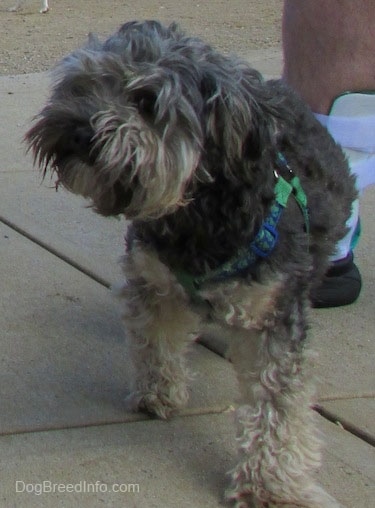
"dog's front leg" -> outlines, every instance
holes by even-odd
[[[135,246],[126,258],[123,265],[127,281],[121,292],[124,305],[123,317],[125,325],[130,357],[135,370],[133,391],[128,398],[129,407],[133,410],[142,410],[153,413],[162,418],[167,418],[177,409],[185,405],[188,399],[187,379],[188,373],[184,354],[188,344],[197,334],[198,318],[189,310],[187,298],[182,288],[165,265],[161,263],[155,254]]]
[[[320,443],[315,428],[313,412],[310,407],[312,391],[308,377],[306,356],[301,342],[305,333],[305,325],[296,305],[295,309],[272,327],[259,331],[253,330],[243,331],[242,339],[234,342],[230,354],[237,371],[245,403],[238,409],[239,438],[239,463],[232,473],[233,487],[227,494],[237,507],[267,508],[276,507],[332,508],[338,506],[335,500],[323,491],[314,481],[313,474],[320,464]]]

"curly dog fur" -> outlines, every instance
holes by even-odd
[[[310,405],[312,387],[306,343],[306,313],[311,289],[320,282],[336,243],[346,232],[345,224],[357,193],[342,151],[294,93],[279,81],[264,82],[260,74],[238,58],[223,56],[197,38],[187,36],[174,25],[166,27],[154,21],[127,23],[103,43],[91,36],[87,46],[70,54],[56,67],[52,95],[25,137],[39,167],[57,172],[59,182],[68,189],[89,199],[97,212],[106,216],[122,214],[133,221],[127,235],[127,250],[123,265],[126,281],[121,292],[126,333],[137,374],[129,401],[132,407],[167,418],[188,400],[185,350],[193,340],[214,325],[230,338],[229,356],[237,372],[243,400],[237,411],[239,456],[227,497],[239,507],[334,507],[338,504],[316,484],[312,476],[320,461],[319,442]],[[192,295],[177,274],[199,277],[219,268],[252,242],[275,198],[276,158],[282,152],[294,175],[298,176],[308,200],[309,230],[297,202],[290,198],[277,226],[278,242],[270,255],[223,279],[205,278]]]

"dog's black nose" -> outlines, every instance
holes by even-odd
[[[88,153],[90,150],[92,145],[92,141],[94,134],[93,129],[89,126],[77,126],[73,131],[71,141],[71,147],[76,153],[81,154]]]
[[[70,134],[67,144],[65,147],[68,153],[76,156],[80,158],[84,163],[94,164],[96,156],[95,154],[93,138],[95,133],[90,125],[80,125],[72,127]]]

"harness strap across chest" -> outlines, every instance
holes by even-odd
[[[237,275],[254,265],[261,259],[267,258],[272,252],[277,244],[279,237],[277,225],[290,198],[292,196],[300,208],[304,221],[305,231],[309,236],[309,215],[307,205],[307,198],[305,193],[297,176],[293,176],[293,172],[289,166],[284,156],[279,152],[277,155],[276,164],[280,171],[287,171],[291,179],[288,181],[280,175],[279,170],[274,170],[274,174],[276,178],[276,182],[274,190],[275,196],[268,215],[263,222],[258,232],[253,240],[245,247],[240,249],[235,257],[213,270],[211,270],[200,276],[193,276],[187,272],[178,270],[174,272],[179,282],[193,298],[197,298],[197,292],[202,284],[206,282],[213,282],[223,280]]]

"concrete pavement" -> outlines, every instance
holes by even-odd
[[[0,507],[172,507],[222,507],[222,496],[227,481],[226,472],[236,463],[232,407],[237,397],[237,386],[231,365],[217,354],[197,344],[190,357],[196,375],[191,384],[191,402],[174,421],[164,422],[125,412],[123,400],[131,374],[124,353],[124,341],[118,313],[107,287],[122,276],[116,262],[123,251],[124,222],[100,218],[86,208],[82,200],[63,191],[55,192],[52,181],[41,181],[21,143],[25,130],[47,96],[48,77],[44,74],[0,77],[0,268],[0,280],[3,296],[0,303],[0,360],[2,364],[0,390]],[[374,348],[375,277],[373,267],[375,255],[375,225],[373,220],[375,191],[372,187],[362,198],[363,237],[355,257],[365,281],[359,302],[347,308],[311,311],[311,341],[319,354],[315,368],[319,381],[319,403],[324,417],[318,416],[319,425],[325,435],[326,448],[322,470],[318,474],[328,491],[348,508],[368,508],[375,505],[375,454],[372,444],[375,437],[374,410],[375,383],[373,370]],[[277,76],[282,68],[279,49],[251,52],[248,59],[267,76]],[[44,481],[44,492],[39,491]]]

